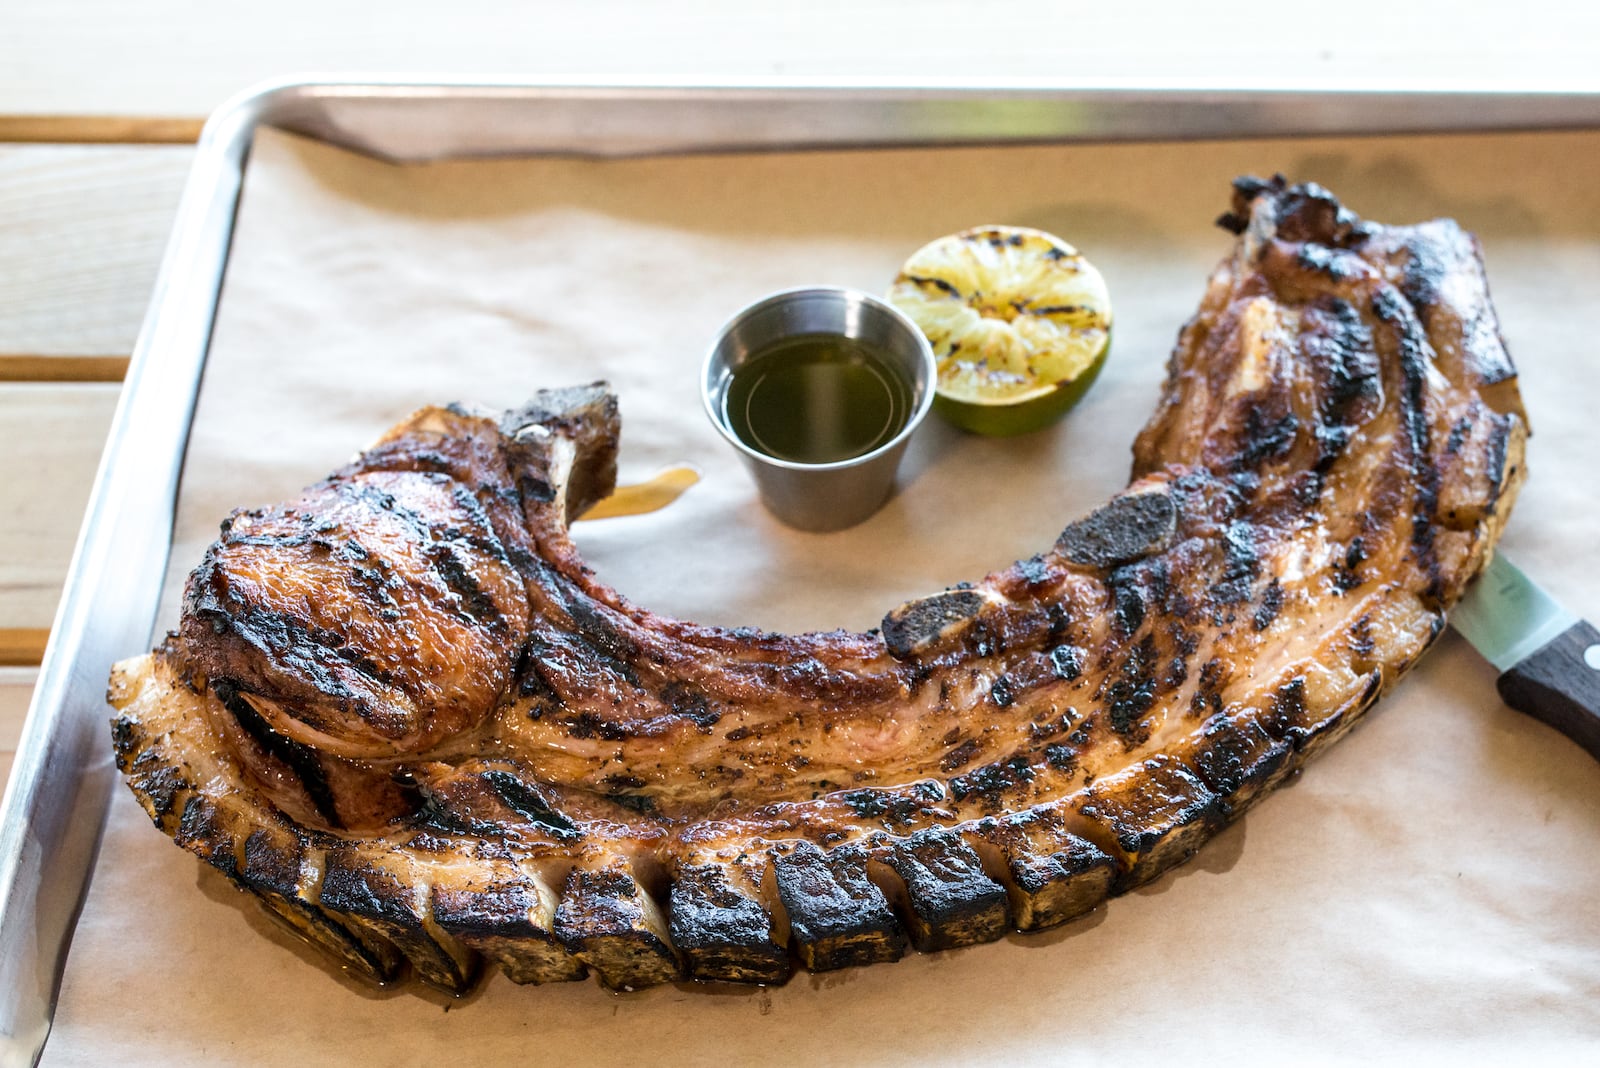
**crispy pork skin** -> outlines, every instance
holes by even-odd
[[[1221,224],[1238,235],[1173,352],[1157,412],[1135,441],[1133,483],[1109,503],[1070,524],[1047,550],[976,582],[896,607],[877,632],[786,635],[696,625],[650,614],[596,581],[567,538],[568,521],[612,487],[618,417],[603,385],[542,393],[530,406],[495,418],[455,407],[418,412],[349,465],[284,505],[234,514],[189,580],[180,628],[154,653],[117,665],[110,690],[118,765],[155,824],[353,972],[383,981],[401,973],[460,992],[490,963],[520,983],[596,977],[617,990],[686,978],[778,984],[797,962],[816,971],[879,962],[1066,922],[1177,864],[1355,722],[1439,635],[1448,609],[1485,563],[1520,485],[1526,424],[1473,239],[1450,221],[1389,228],[1361,221],[1320,187],[1241,178]]]

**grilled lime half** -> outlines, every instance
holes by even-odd
[[[932,345],[939,366],[934,410],[963,429],[990,435],[1016,435],[1040,429],[1060,418],[1082,397],[1097,376],[1109,351],[1112,322],[1111,300],[1102,275],[1074,246],[1051,234],[1031,228],[990,225],[939,238],[908,258],[889,292],[889,300],[920,326]]]

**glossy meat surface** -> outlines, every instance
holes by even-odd
[[[592,971],[613,988],[690,978],[778,983],[797,960],[814,971],[878,961],[1062,923],[1177,863],[1360,717],[1442,630],[1445,612],[1485,563],[1519,486],[1526,424],[1473,239],[1448,220],[1392,229],[1360,221],[1323,189],[1241,178],[1222,224],[1240,236],[1179,339],[1156,414],[1135,441],[1134,482],[1104,507],[1070,524],[1047,550],[972,584],[896,607],[877,632],[779,635],[657,617],[596,582],[567,537],[567,522],[611,488],[617,429],[616,403],[602,386],[549,392],[498,419],[458,409],[425,409],[293,503],[234,515],[189,581],[180,631],[152,655],[119,665],[111,681],[119,764],[156,824],[357,972],[386,980],[407,962],[423,980],[460,991],[486,958],[519,982],[573,979]]]

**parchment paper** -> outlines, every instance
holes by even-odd
[[[1028,556],[1125,481],[1132,436],[1153,406],[1167,351],[1231,238],[1211,225],[1239,172],[1321,180],[1363,215],[1393,223],[1451,214],[1483,238],[1494,293],[1533,418],[1532,475],[1503,547],[1574,609],[1600,620],[1594,461],[1600,453],[1593,294],[1600,292],[1600,136],[1552,135],[850,153],[603,162],[515,161],[396,167],[267,132],[255,148],[184,477],[164,627],[177,619],[172,596],[231,507],[277,501],[326,472],[416,405],[459,399],[506,407],[541,386],[609,377],[622,397],[624,481],[681,460],[701,466],[705,480],[663,513],[581,525],[577,537],[601,574],[640,603],[693,618],[776,628],[871,627],[892,604]],[[1119,1062],[1582,1062],[1600,1037],[1600,766],[1566,739],[1498,703],[1492,669],[1451,632],[1361,728],[1174,873],[1060,931],[751,991],[665,986],[621,997],[589,983],[520,988],[497,976],[469,999],[361,988],[322,966],[210,870],[163,839],[120,789],[68,965],[46,1064],[1005,1064]],[[718,325],[747,301],[781,286],[826,281],[882,291],[905,255],[933,236],[986,221],[1036,225],[1074,240],[1106,273],[1117,307],[1115,351],[1103,379],[1062,427],[1008,442],[967,437],[930,421],[911,447],[897,498],[867,525],[837,535],[800,535],[774,523],[698,406],[696,369]]]

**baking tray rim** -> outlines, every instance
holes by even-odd
[[[1472,84],[1326,86],[1169,83],[1152,80],[1090,85],[1048,81],[944,81],[935,85],[870,78],[660,81],[571,78],[534,84],[520,79],[310,75],[271,81],[246,90],[219,107],[203,129],[105,445],[0,809],[0,1066],[34,1064],[44,1050],[72,932],[93,870],[115,774],[105,742],[104,685],[111,662],[148,646],[158,610],[189,429],[209,347],[250,147],[258,127],[273,126],[381,157],[402,160],[552,153],[610,157],[681,152],[1429,132],[1600,128],[1600,83],[1485,87]],[[422,111],[473,107],[502,110],[507,121],[445,144],[445,151],[419,151],[405,137]],[[705,121],[667,137],[655,114],[642,132],[626,113],[647,106],[653,112],[695,114]],[[399,125],[374,137],[360,127],[361,111],[400,117]],[[572,124],[573,112],[614,112],[612,125]]]

